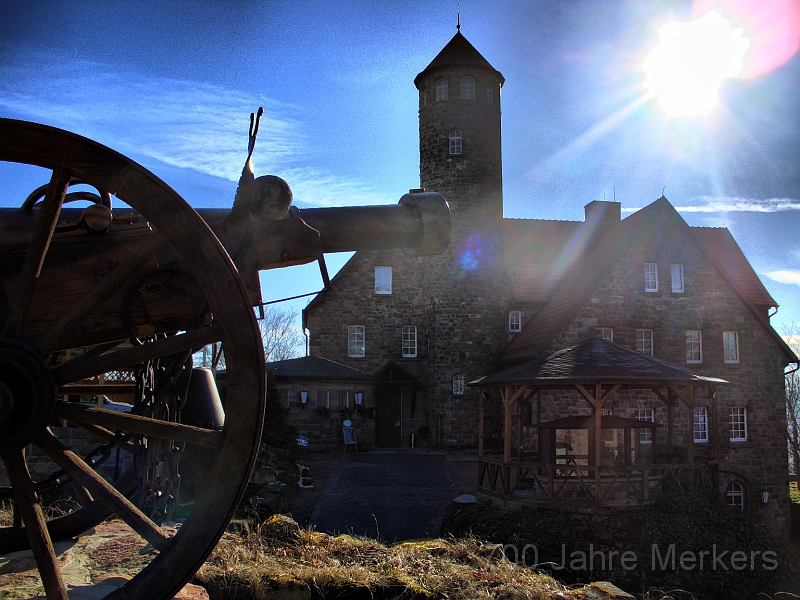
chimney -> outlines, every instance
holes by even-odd
[[[621,221],[621,203],[593,200],[585,206],[585,222],[588,223],[596,224],[597,229],[604,229]]]

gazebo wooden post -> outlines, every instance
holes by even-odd
[[[521,400],[517,402],[517,460],[522,461],[523,433],[523,428],[524,408],[523,403],[526,399],[525,395]]]
[[[504,448],[503,481],[504,493],[507,497],[511,492],[511,462],[512,440],[512,427],[513,423],[512,414],[512,407],[527,389],[527,386],[523,384],[515,391],[512,384],[506,384],[501,387],[501,392],[504,409]]]
[[[710,395],[711,403],[711,410],[712,432],[713,436],[712,441],[713,458],[715,461],[719,459],[719,422],[718,405],[716,395],[716,390],[713,390]]]
[[[595,473],[595,498],[599,503],[600,495],[600,482],[601,472],[600,467],[602,463],[602,408],[603,404],[602,387],[601,383],[596,383],[594,396],[595,400],[594,410],[595,414],[594,433]]]

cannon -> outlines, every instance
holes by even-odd
[[[204,562],[226,528],[244,492],[260,444],[265,398],[264,353],[254,309],[262,303],[257,271],[321,260],[325,252],[402,247],[422,255],[440,252],[449,244],[450,222],[448,205],[440,195],[416,190],[403,196],[398,205],[297,210],[293,208],[280,220],[261,219],[253,214],[234,219],[228,210],[196,210],[148,170],[111,149],[67,131],[28,122],[0,118],[0,160],[49,169],[49,181],[18,208],[0,208],[0,452],[14,499],[13,526],[0,528],[0,553],[31,547],[48,600],[68,598],[52,542],[72,538],[113,514],[124,521],[155,549],[153,560],[107,599],[172,598]],[[192,354],[211,344],[225,349],[227,388],[224,406],[193,364]],[[52,433],[52,425],[60,422],[79,427],[101,442],[88,456],[79,456]],[[48,519],[43,515],[40,499],[43,490],[64,485],[81,504],[73,511]],[[110,485],[96,469],[113,451],[131,454],[133,466]],[[88,393],[128,398],[129,411],[116,411],[63,399]],[[33,478],[26,455],[33,448],[60,468],[46,479]],[[161,526],[178,506],[185,518],[178,528]],[[98,193],[68,192],[75,181],[93,187]],[[70,208],[69,200],[92,200],[87,208]],[[182,497],[181,488],[195,491]]]

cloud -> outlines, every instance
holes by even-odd
[[[700,196],[692,200],[692,204],[674,207],[678,212],[691,213],[717,213],[740,212],[773,213],[800,210],[800,200],[787,198],[780,198],[758,199],[731,197],[718,197]],[[638,211],[642,207],[623,207],[621,212],[630,213]]]
[[[207,83],[143,75],[131,72],[116,72],[108,65],[75,60],[68,61],[54,54],[25,51],[17,53],[15,64],[0,64],[0,115],[37,121],[79,133],[127,155],[143,156],[172,166],[238,182],[247,152],[249,113],[259,106],[264,107],[253,164],[257,175],[270,173],[284,177],[291,185],[297,199],[307,205],[319,206],[389,202],[384,194],[374,193],[362,182],[337,177],[322,167],[309,166],[316,156],[308,141],[298,107],[254,94]]]
[[[786,270],[781,270],[777,271],[773,271],[766,273],[766,276],[776,282],[787,284],[792,284],[800,286],[800,271]]]

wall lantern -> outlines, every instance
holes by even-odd
[[[356,406],[362,406],[363,402],[363,393],[361,392],[356,392],[354,396]]]
[[[769,503],[770,493],[770,492],[766,490],[762,490],[764,491],[761,491],[761,498],[762,504],[766,504],[765,505]]]
[[[304,390],[300,392],[300,395],[301,405],[303,409],[307,403],[308,399],[308,392]]]

